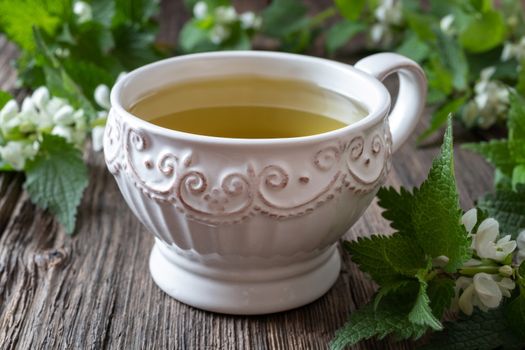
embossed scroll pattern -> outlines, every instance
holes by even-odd
[[[174,205],[181,212],[196,220],[209,223],[228,222],[235,222],[258,213],[281,219],[306,214],[347,189],[356,193],[368,193],[376,189],[382,182],[390,167],[391,147],[391,138],[387,122],[378,126],[371,132],[355,134],[345,140],[341,140],[320,149],[311,157],[312,167],[317,172],[326,174],[326,184],[316,188],[314,193],[307,194],[299,203],[284,199],[278,194],[290,188],[292,180],[306,187],[310,180],[309,176],[293,174],[277,163],[267,165],[258,171],[248,162],[246,168],[231,172],[219,179],[214,178],[212,174],[206,174],[195,163],[196,156],[190,152],[173,151],[157,154],[152,151],[151,138],[145,131],[127,127],[116,114],[111,114],[106,129],[106,136],[104,140],[104,152],[109,170],[116,176],[127,176],[142,193],[153,200]]]

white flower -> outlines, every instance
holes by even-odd
[[[231,33],[230,29],[222,25],[218,25],[214,26],[210,33],[210,39],[214,44],[218,45],[225,41],[227,39],[228,39]]]
[[[255,29],[259,29],[262,23],[262,19],[260,17],[256,16],[254,12],[245,12],[239,16],[242,28],[247,29],[251,29],[251,28]]]
[[[0,111],[0,125],[2,125],[10,120],[14,117],[19,113],[19,108],[18,103],[14,100],[9,100]]]
[[[103,108],[107,110],[111,108],[110,97],[110,91],[107,85],[101,84],[96,87],[94,94],[94,98],[98,105]]]
[[[67,48],[63,48],[59,47],[55,49],[54,52],[56,56],[61,58],[65,58],[69,57],[70,54],[70,50]]]
[[[456,292],[463,290],[459,298],[458,303],[459,308],[467,315],[471,315],[473,311],[473,307],[476,306],[484,311],[498,307],[501,302],[503,297],[510,297],[511,295],[510,291],[515,288],[515,284],[510,278],[479,272],[472,278],[463,276],[457,279],[456,284]]]
[[[374,16],[377,22],[372,26],[370,34],[371,40],[375,43],[384,42],[382,43],[388,46],[393,39],[392,27],[401,24],[402,20],[402,2],[393,0],[382,0],[374,12]]]
[[[468,235],[472,237],[472,242],[471,247],[476,250],[477,255],[481,258],[486,258],[501,262],[510,254],[515,250],[517,245],[516,241],[512,240],[510,234],[500,239],[496,243],[495,239],[499,236],[499,224],[494,218],[488,218],[482,221],[477,229],[476,233],[472,232],[477,222],[477,212],[476,208],[472,208],[462,216],[461,221],[467,231]]]
[[[193,8],[193,14],[195,18],[200,19],[204,18],[207,14],[208,10],[207,4],[203,1],[200,1],[196,3]]]
[[[60,136],[67,140],[69,142],[73,142],[73,133],[74,131],[72,127],[68,126],[61,125],[57,125],[52,129],[51,134],[58,136]]]
[[[441,19],[440,24],[440,28],[443,33],[450,36],[456,33],[452,25],[455,19],[454,15],[452,14],[448,14]]]
[[[518,43],[516,43],[506,42],[502,51],[501,57],[501,61],[507,61],[513,58],[514,58],[519,61],[521,61],[524,57],[525,59],[525,37],[522,37]]]
[[[237,13],[235,9],[231,6],[220,6],[215,9],[215,17],[217,22],[221,24],[229,24],[235,22],[237,19]]]
[[[87,3],[83,1],[76,1],[74,4],[73,11],[76,16],[77,14],[77,19],[78,23],[84,23],[92,20],[92,11],[91,6]]]
[[[59,109],[53,116],[53,120],[56,124],[61,125],[68,125],[73,124],[74,120],[73,116],[74,110],[70,105],[65,105]]]
[[[40,109],[46,108],[45,107],[49,101],[50,96],[49,91],[45,86],[41,86],[34,91],[31,97],[32,100],[35,105]]]
[[[517,255],[516,260],[517,258],[517,263],[520,264],[524,261],[525,261],[525,230],[522,230],[519,234],[516,240],[518,249]]]
[[[507,86],[500,82],[491,79],[495,72],[495,67],[488,67],[481,71],[480,78],[476,83],[474,87],[475,95],[474,99],[468,103],[464,110],[463,116],[463,120],[467,126],[472,126],[476,125],[482,128],[487,128],[491,126],[499,120],[505,119],[509,105],[509,92]]]
[[[103,126],[95,126],[92,131],[92,146],[94,151],[99,151],[103,149],[103,139],[105,127]]]
[[[495,241],[499,234],[499,225],[497,221],[492,218],[487,218],[479,226],[476,234],[473,235],[472,246],[476,251],[477,255],[481,258],[486,258],[501,262],[510,254],[515,250],[517,245],[516,241],[512,240],[510,235],[505,236],[497,241]]]
[[[5,145],[0,147],[0,158],[11,165],[15,170],[22,170],[24,167],[27,160],[33,158],[36,154],[38,150],[37,145],[34,144],[28,141],[10,141]]]

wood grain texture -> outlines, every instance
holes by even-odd
[[[345,254],[341,275],[332,289],[320,299],[299,309],[271,315],[246,317],[221,315],[198,310],[175,301],[155,286],[149,274],[147,262],[154,238],[142,226],[125,204],[112,177],[105,168],[102,155],[88,152],[86,156],[90,171],[90,183],[80,207],[76,235],[68,237],[50,215],[34,207],[21,188],[23,177],[17,174],[0,174],[0,349],[325,349],[338,328],[344,324],[351,312],[368,301],[375,288]],[[398,187],[419,185],[426,175],[438,147],[415,149],[415,135],[394,155],[394,165],[387,184]],[[492,187],[492,170],[482,159],[456,147],[456,170],[462,205],[468,209],[475,199]],[[374,202],[346,237],[389,231],[388,224],[380,216],[380,210]],[[179,1],[164,1],[161,38],[173,42],[184,15],[171,13],[183,10]],[[0,37],[0,88],[12,87],[15,80],[14,72],[7,63],[17,54],[15,48]],[[387,339],[383,341],[366,341],[353,349],[411,349],[415,346],[409,342],[395,343]],[[421,133],[428,120],[427,112],[415,133]],[[261,6],[261,1],[253,1],[255,7]]]

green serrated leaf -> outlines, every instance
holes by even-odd
[[[7,102],[13,99],[13,96],[9,93],[5,91],[1,91],[0,89],[0,109],[2,109]]]
[[[114,0],[115,4],[115,13],[113,19],[113,26],[117,26],[122,24],[137,23],[146,23],[160,10],[159,2],[154,0]]]
[[[355,20],[359,18],[366,4],[366,0],[335,0],[335,3],[338,9],[342,16],[349,20]]]
[[[101,0],[92,0],[91,5],[93,20],[101,24],[106,27],[111,27],[113,17],[116,11],[115,7],[115,1]]]
[[[414,201],[415,199],[413,194],[405,188],[401,187],[398,193],[393,187],[381,187],[377,194],[379,206],[385,209],[382,213],[382,216],[386,219],[390,221],[390,226],[395,229],[401,232],[409,232],[413,229],[411,221],[413,217],[411,217],[414,207]],[[403,206],[398,204],[403,203]]]
[[[356,241],[349,242],[349,241],[344,242],[344,247],[352,256],[352,260],[358,264],[363,271],[369,273],[378,284],[383,285],[406,279],[406,277],[413,277],[419,270],[424,269],[428,266],[428,259],[414,240],[399,234],[395,234],[391,236],[381,236],[375,235],[369,238],[360,238]]]
[[[397,292],[401,289],[406,287],[410,284],[414,284],[417,283],[415,279],[402,279],[394,281],[381,285],[374,297],[373,303],[374,311],[378,308],[383,298],[393,293]]]
[[[199,27],[196,20],[187,21],[180,32],[178,40],[180,49],[183,53],[202,52],[212,50],[216,47],[210,40],[207,31]]]
[[[353,312],[350,316],[348,323],[339,330],[330,344],[330,350],[341,350],[348,346],[354,345],[363,340],[374,337],[381,339],[390,334],[396,335],[400,338],[412,338],[416,339],[422,336],[428,327],[412,323],[408,319],[404,314],[400,313],[398,309],[390,305],[387,307],[375,310],[372,305],[368,304],[367,306]]]
[[[441,319],[445,310],[449,308],[453,299],[455,295],[455,281],[447,277],[443,276],[438,276],[429,281],[427,290],[428,296],[430,300],[430,305],[432,309],[433,314],[437,319]]]
[[[521,164],[514,167],[512,174],[512,188],[515,190],[519,183],[520,184],[525,184],[525,164]]]
[[[510,189],[497,189],[494,194],[488,194],[481,198],[477,204],[479,208],[488,212],[489,216],[494,218],[499,222],[500,228],[500,232],[504,235],[510,234],[515,240],[521,229],[525,229],[525,186],[517,186],[516,190],[514,191]]]
[[[88,184],[87,169],[79,150],[59,136],[44,134],[39,152],[35,158],[26,164],[26,179],[24,186],[31,198],[32,202],[44,209],[49,209],[65,227],[67,233],[71,234],[75,226],[77,208],[81,201],[84,190]]]
[[[65,7],[72,6],[70,1],[54,0],[19,0],[15,1],[9,0],[0,0],[0,29],[7,34],[7,36],[25,50],[34,51],[36,47],[33,37],[33,31],[32,27],[36,27],[45,32],[51,35],[55,33],[64,19],[66,19],[70,10]]]
[[[155,33],[151,31],[145,31],[134,25],[127,26],[122,26],[114,30],[113,33],[115,43],[115,47],[112,53],[119,61],[126,70],[131,70],[151,62],[161,59],[162,57],[156,50],[152,44],[155,39]]]
[[[459,35],[459,41],[466,50],[473,52],[485,52],[501,44],[505,38],[506,32],[506,28],[505,21],[502,14],[497,11],[487,11],[471,17],[470,22],[466,27]]]
[[[332,54],[347,43],[357,34],[364,31],[366,27],[363,23],[350,21],[348,20],[344,20],[334,24],[326,33],[326,48],[329,53]]]
[[[421,348],[427,350],[492,350],[497,348],[510,349],[521,349],[525,343],[521,340],[510,330],[501,307],[488,312],[484,312],[476,309],[470,317],[466,317],[454,322],[445,322],[445,331],[436,333],[432,336],[430,344]]]
[[[515,92],[511,92],[510,97],[510,107],[507,124],[509,132],[508,138],[511,155],[514,160],[518,163],[525,163],[525,98]]]
[[[430,299],[427,293],[427,282],[423,279],[419,277],[419,289],[414,305],[412,309],[408,315],[408,320],[413,323],[423,326],[427,326],[435,330],[440,330],[444,328],[441,323],[432,312],[432,308],[430,306]]]

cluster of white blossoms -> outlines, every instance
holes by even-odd
[[[477,222],[477,210],[474,208],[465,213],[462,218],[462,222],[472,240],[471,247],[474,251],[476,257],[468,261],[460,271],[463,275],[456,280],[456,300],[459,307],[465,314],[471,315],[475,306],[484,311],[498,307],[504,297],[510,297],[512,291],[516,285],[512,278],[514,271],[511,265],[513,257],[519,264],[525,257],[525,230],[521,232],[516,241],[511,239],[510,234],[499,239],[499,224],[494,218],[488,218],[482,221],[477,228],[476,232],[473,232]]]
[[[520,61],[525,58],[525,37],[522,37],[519,42],[516,43],[508,42],[505,43],[502,51],[501,58],[502,61],[507,61],[514,58],[518,61]]]
[[[220,6],[210,10],[204,1],[199,1],[194,5],[193,14],[195,18],[201,20],[207,18],[213,19],[214,24],[209,34],[209,38],[214,44],[219,45],[229,39],[232,33],[233,26],[240,22],[240,27],[246,30],[251,29],[255,30],[260,28],[262,24],[262,19],[254,13],[250,11],[238,14],[234,7],[230,6]]]
[[[374,17],[377,22],[371,27],[370,36],[372,42],[376,44],[381,43],[387,47],[392,41],[394,37],[392,28],[401,24],[403,20],[402,11],[402,2],[398,0],[381,0],[378,7],[374,10]]]
[[[481,71],[480,78],[476,83],[474,87],[475,95],[474,99],[465,105],[462,117],[463,122],[470,127],[477,126],[486,129],[493,125],[498,121],[505,120],[509,106],[509,91],[507,86],[502,82],[495,80],[490,80],[495,72],[495,67],[487,67]]]
[[[39,87],[32,95],[25,98],[20,107],[15,100],[9,100],[0,111],[0,133],[5,143],[0,147],[0,156],[1,160],[8,163],[16,170],[22,170],[27,160],[32,158],[37,154],[42,136],[46,133],[60,136],[80,147],[85,140],[89,127],[84,111],[80,109],[75,110],[66,100],[56,97],[51,97],[46,87]]]

